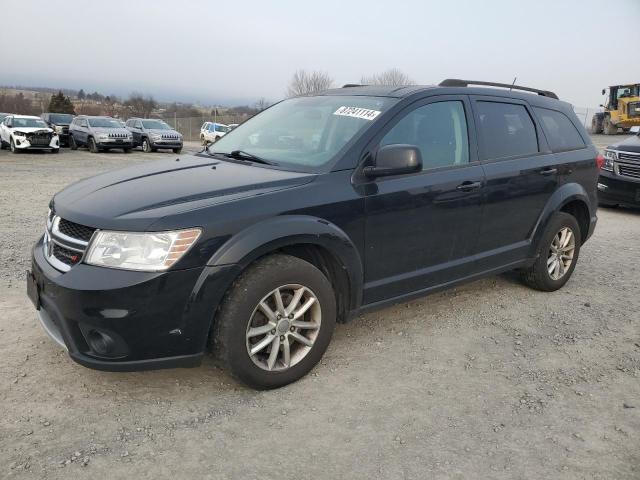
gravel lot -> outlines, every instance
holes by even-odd
[[[640,211],[600,210],[597,231],[582,251],[574,276],[562,290],[550,294],[529,290],[509,273],[366,315],[347,325],[339,325],[322,364],[302,381],[277,391],[256,392],[240,386],[208,359],[201,368],[124,374],[93,371],[75,364],[47,338],[36,322],[34,310],[25,295],[24,271],[29,265],[29,250],[43,229],[47,205],[51,195],[72,181],[103,171],[172,154],[115,153],[95,154],[65,151],[56,156],[44,154],[15,155],[0,150],[0,330],[0,478],[218,478],[222,479],[317,478],[468,478],[529,479],[554,478],[640,479],[640,297],[637,286],[640,273]],[[596,137],[601,147],[611,138]]]

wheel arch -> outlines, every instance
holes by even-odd
[[[581,229],[581,239],[583,244],[588,237],[591,219],[595,214],[595,208],[591,208],[591,202],[588,194],[582,185],[575,183],[569,183],[560,187],[551,197],[548,201],[536,224],[532,237],[532,254],[537,250],[537,246],[543,235],[547,225],[554,214],[560,211],[570,214],[576,218]]]
[[[290,215],[277,217],[260,222],[245,229],[228,239],[213,255],[207,263],[210,266],[238,265],[240,273],[257,260],[267,255],[278,252],[302,258],[320,269],[330,280],[334,288],[338,304],[339,320],[344,321],[350,311],[355,310],[362,302],[363,268],[359,252],[347,234],[335,224],[317,217],[298,215]]]

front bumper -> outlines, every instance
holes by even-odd
[[[41,324],[54,341],[66,348],[70,357],[78,363],[94,369],[112,371],[125,371],[198,366],[205,353],[208,335],[213,315],[227,287],[236,273],[236,266],[202,267],[157,273],[135,272],[91,266],[81,263],[64,273],[53,268],[44,257],[41,239],[34,248],[32,254],[32,270],[27,275],[27,292],[37,309]]]
[[[153,148],[162,149],[167,149],[182,148],[184,144],[180,141],[175,141],[163,140],[155,141],[151,140],[151,145]]]
[[[627,177],[620,176],[602,169],[598,181],[598,198],[601,203],[606,204],[619,204],[637,207],[640,206],[640,179],[636,179]]]
[[[133,148],[133,140],[96,140],[96,143],[99,148]]]
[[[34,145],[29,142],[26,137],[18,137],[14,136],[13,139],[15,148],[21,150],[42,150],[59,149],[60,145],[59,137],[57,136],[52,138],[49,144],[43,145],[38,144]]]

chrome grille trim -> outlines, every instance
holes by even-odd
[[[48,262],[55,268],[63,272],[67,272],[76,264],[81,262],[84,254],[90,242],[69,236],[61,232],[58,228],[62,217],[50,213],[47,218],[47,225],[43,240],[43,253]],[[80,259],[72,265],[68,265],[56,257],[54,253],[54,245],[67,250],[80,254]]]

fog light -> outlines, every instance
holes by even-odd
[[[115,346],[115,342],[112,337],[105,333],[94,330],[90,330],[87,335],[87,340],[91,349],[96,353],[100,355],[108,355],[113,353]]]
[[[15,141],[16,145],[19,145],[17,146],[21,145],[21,141],[16,139]]]

